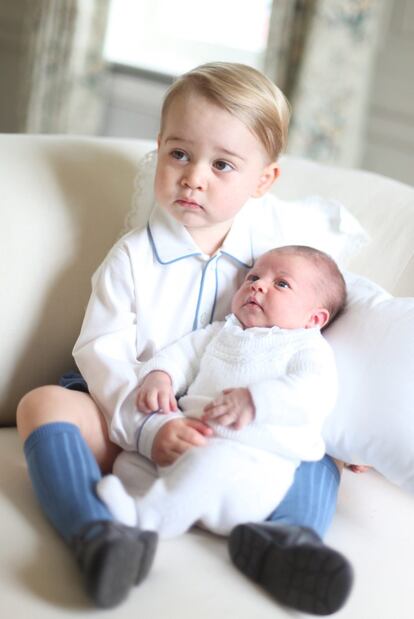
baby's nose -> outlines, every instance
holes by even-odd
[[[255,290],[262,292],[267,288],[263,279],[258,279],[252,282],[252,288]]]

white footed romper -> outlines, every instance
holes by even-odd
[[[200,417],[205,404],[219,395],[226,388],[249,387],[256,410],[254,422],[238,431],[212,423],[215,435],[206,446],[191,449],[170,466],[157,468],[139,454],[123,452],[115,463],[114,472],[122,481],[131,498],[114,476],[105,477],[98,486],[98,492],[116,518],[129,525],[158,531],[161,537],[171,537],[181,534],[197,523],[216,533],[226,535],[240,522],[264,520],[283,498],[293,480],[294,473],[301,460],[318,460],[324,455],[324,445],[321,435],[323,422],[333,407],[337,391],[336,369],[332,351],[318,329],[285,330],[277,328],[255,328],[243,330],[235,316],[229,316],[224,323],[214,323],[205,329],[193,332],[157,354],[140,368],[140,381],[153,369],[164,370],[171,376],[175,393],[186,393],[178,402],[184,416]]]

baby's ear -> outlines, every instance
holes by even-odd
[[[323,308],[319,308],[314,312],[313,312],[305,328],[310,328],[317,327],[321,330],[329,321],[330,317],[330,313],[327,309]]]
[[[252,196],[253,197],[260,197],[265,194],[276,180],[280,173],[280,169],[277,163],[273,162],[265,167],[260,177],[256,190]]]

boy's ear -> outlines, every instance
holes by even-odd
[[[160,145],[161,138],[161,134],[159,133],[157,136],[156,142],[157,144],[157,149],[159,149]]]
[[[272,162],[265,167],[257,185],[256,190],[252,196],[253,197],[260,197],[265,194],[276,180],[280,173],[280,169],[277,162]]]
[[[329,321],[330,317],[330,313],[327,309],[323,308],[319,308],[314,312],[313,312],[305,328],[317,327],[321,330]]]

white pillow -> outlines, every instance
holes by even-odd
[[[284,244],[309,245],[330,254],[342,269],[349,261],[370,238],[353,215],[338,201],[318,196],[312,196],[296,200],[281,200],[273,193],[269,193],[260,199],[261,205],[257,204],[258,200],[251,200],[244,208],[252,207],[261,227],[261,241],[264,250],[274,246],[271,236],[277,230]],[[262,251],[257,251],[255,255],[259,255]]]
[[[414,298],[397,298],[363,277],[347,274],[348,298],[346,310],[324,333],[335,353],[339,376],[339,395],[336,408],[325,424],[324,433],[328,453],[348,463],[371,465],[391,481],[414,493]]]
[[[331,255],[342,268],[349,260],[370,239],[356,218],[338,201],[315,196],[293,201],[282,200],[277,197],[277,182],[272,191],[261,198],[249,200],[243,210],[247,217],[250,210],[254,218],[258,217],[261,230],[256,226],[255,253],[258,255],[276,245],[274,235],[275,229],[279,230],[279,238],[283,240],[283,244],[297,244],[310,245],[322,250]],[[158,152],[154,150],[146,154],[139,163],[135,180],[134,196],[131,210],[127,215],[124,232],[136,227],[145,227],[154,204],[153,186]]]

